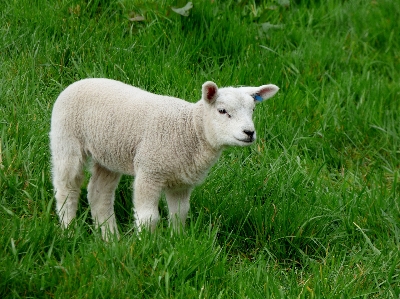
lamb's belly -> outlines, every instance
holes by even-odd
[[[134,175],[133,157],[131,153],[127,153],[116,148],[115,150],[110,150],[104,149],[100,150],[95,148],[89,148],[88,151],[94,162],[96,162],[100,164],[106,168],[112,171],[124,174]]]
[[[167,180],[166,184],[168,188],[186,188],[201,184],[204,180],[206,176],[208,171],[207,170],[203,171],[193,172],[195,171],[183,171],[174,175],[171,175],[169,179]]]

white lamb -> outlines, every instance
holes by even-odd
[[[246,146],[252,144],[256,137],[252,116],[255,104],[275,95],[279,88],[273,84],[256,87],[228,87],[219,89],[214,82],[205,82],[202,86],[202,99],[196,103],[190,103],[177,98],[153,94],[118,81],[107,79],[84,79],[69,86],[60,94],[54,105],[51,121],[51,146],[53,179],[58,214],[63,227],[67,227],[76,215],[85,162],[90,157],[92,161],[92,174],[88,186],[88,195],[92,216],[97,226],[101,227],[103,237],[107,238],[109,232],[119,235],[114,214],[114,193],[122,173],[134,176],[134,205],[136,224],[139,230],[144,224],[154,230],[159,219],[158,204],[161,193],[165,193],[169,211],[170,222],[176,230],[185,221],[188,213],[190,195],[195,185],[200,183],[226,146]]]

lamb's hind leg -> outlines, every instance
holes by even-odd
[[[91,209],[92,216],[97,227],[101,226],[102,237],[107,240],[109,232],[118,236],[118,230],[114,210],[115,190],[119,182],[121,175],[118,173],[113,172],[103,167],[99,163],[94,163],[92,170],[92,174],[88,186],[88,198]]]
[[[83,178],[83,170],[84,158],[80,151],[75,148],[71,147],[68,153],[63,146],[59,147],[57,143],[53,142],[52,145],[52,161],[53,185],[55,190],[56,208],[63,228],[66,228],[75,217],[80,193],[80,189]]]

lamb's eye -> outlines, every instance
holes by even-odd
[[[226,114],[230,119],[231,117],[231,115],[227,113],[228,112],[224,109],[218,109],[218,112],[221,114]]]

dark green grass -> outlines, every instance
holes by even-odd
[[[174,14],[169,7],[183,5],[183,1],[85,1],[77,0],[9,2],[0,0],[0,224],[0,297],[117,298],[400,298],[400,202],[399,197],[400,137],[400,4],[396,1],[294,1],[287,7],[272,1],[197,1],[188,18]],[[186,233],[174,236],[167,226],[165,202],[160,202],[162,220],[156,233],[137,236],[132,230],[131,178],[123,177],[117,192],[116,212],[123,238],[106,244],[93,229],[84,187],[78,218],[70,229],[62,232],[55,213],[49,159],[48,134],[52,105],[63,88],[75,81],[87,77],[108,77],[132,84],[156,93],[172,95],[194,102],[200,98],[200,88],[203,81],[212,80],[221,86],[276,84],[281,88],[279,94],[268,102],[258,106],[254,116],[258,137],[256,144],[248,148],[232,148],[225,152],[204,183],[194,190]],[[145,22],[130,22],[133,13],[145,16]]]

